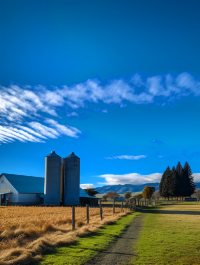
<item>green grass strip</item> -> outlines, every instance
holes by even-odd
[[[140,264],[167,265],[189,265],[200,264],[200,224],[200,215],[192,212],[195,211],[200,213],[200,205],[195,204],[195,208],[191,202],[191,205],[175,205],[154,207],[151,213],[148,213],[144,220],[144,225],[138,241],[135,248],[134,257],[131,262],[134,265]],[[187,213],[183,214],[185,210]]]
[[[139,213],[133,213],[125,216],[116,221],[111,225],[106,225],[101,227],[99,231],[83,237],[74,243],[66,246],[54,249],[52,252],[47,254],[43,256],[43,260],[37,264],[43,265],[46,264],[74,264],[72,265],[79,264],[83,264],[98,254],[98,252],[104,249],[121,234],[124,230]]]

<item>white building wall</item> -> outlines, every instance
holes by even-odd
[[[11,192],[11,204],[18,204],[18,192],[11,184],[6,178],[4,175],[1,175],[0,178],[0,190],[10,190]]]
[[[40,203],[40,198],[39,194],[22,194],[18,193],[18,192],[11,184],[6,178],[4,175],[0,175],[0,190],[10,190],[11,192],[11,199],[10,204],[13,205],[36,205]]]
[[[40,196],[36,194],[25,194],[19,193],[18,196],[18,204],[21,205],[32,205],[39,204],[40,202]]]

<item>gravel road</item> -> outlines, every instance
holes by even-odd
[[[133,250],[134,246],[136,242],[139,237],[139,234],[142,228],[143,223],[142,221],[145,216],[145,214],[141,214],[134,218],[132,222],[123,234],[119,237],[118,237],[117,241],[113,242],[108,248],[104,250],[98,255],[94,258],[85,264],[86,265],[112,265],[127,264],[134,255]]]

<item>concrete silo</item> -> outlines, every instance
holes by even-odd
[[[73,151],[71,154],[64,159],[64,204],[67,205],[74,205],[79,204],[79,198],[80,178],[80,158],[75,155]]]
[[[52,153],[45,157],[45,176],[44,195],[44,204],[60,204],[60,196],[61,176],[61,157],[56,154],[55,151],[51,151],[51,152]]]

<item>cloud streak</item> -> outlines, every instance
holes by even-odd
[[[98,112],[107,113],[107,106],[115,104],[124,107],[130,104],[154,104],[161,105],[170,104],[176,100],[180,100],[183,97],[189,96],[196,97],[200,96],[200,80],[186,72],[175,76],[171,74],[151,76],[142,76],[137,73],[133,75],[128,79],[121,78],[110,80],[103,83],[96,79],[89,79],[82,83],[75,84],[70,86],[64,85],[61,87],[52,87],[48,89],[44,86],[39,85],[35,87],[27,86],[10,85],[9,87],[0,86],[0,125],[5,129],[1,131],[0,143],[8,143],[17,140],[24,141],[43,142],[44,139],[61,137],[63,135],[71,137],[78,138],[82,131],[68,125],[63,125],[58,122],[60,112],[67,116],[72,118],[78,116],[78,110],[81,108],[88,108],[90,103],[97,104],[97,108]],[[110,159],[128,159],[130,158],[118,158]],[[49,119],[43,119],[44,116],[49,117]],[[100,102],[101,108],[98,105]]]
[[[94,188],[96,186],[92,184],[80,184],[80,187],[83,189]]]
[[[120,156],[115,156],[109,157],[105,157],[105,159],[120,159],[125,160],[123,159],[128,160],[138,160],[148,157],[145,155],[140,155],[136,156],[128,155],[122,155]]]

